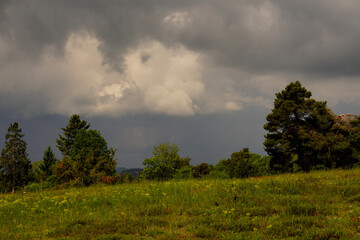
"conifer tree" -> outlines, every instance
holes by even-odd
[[[318,101],[311,98],[311,92],[305,89],[299,81],[290,83],[283,91],[276,94],[273,111],[266,118],[267,122],[263,128],[269,132],[265,136],[266,139],[264,143],[265,149],[271,158],[270,163],[271,169],[277,171],[289,171],[294,170],[295,164],[301,169],[306,172],[310,171],[311,167],[316,166],[318,159],[317,155],[323,148],[327,140],[325,136],[329,131],[334,121],[334,117],[326,106],[326,102]]]
[[[49,145],[48,147],[44,152],[43,160],[39,167],[46,175],[46,177],[51,176],[52,174],[51,167],[55,164],[57,160],[53,151]]]
[[[22,134],[17,122],[11,124],[5,137],[5,148],[1,151],[0,166],[0,170],[2,177],[4,187],[5,185],[5,190],[14,192],[16,188],[25,186],[31,179],[31,170],[32,166],[30,161],[26,152],[27,143],[23,140],[24,134]]]
[[[90,130],[81,129],[74,139],[73,149],[70,153],[71,160],[74,161],[76,168],[77,172],[77,176],[82,186],[83,185],[89,185],[96,182],[100,180],[103,175],[107,176],[115,174],[116,159],[114,157],[116,150],[112,148],[108,149],[107,143],[106,141],[99,131],[90,129]]]
[[[84,120],[80,121],[80,116],[76,114],[75,114],[70,117],[68,125],[64,128],[61,128],[63,131],[64,136],[59,135],[59,138],[56,140],[58,149],[61,151],[63,156],[69,157],[72,150],[73,143],[76,136],[80,129],[87,129],[91,126]]]
[[[73,181],[79,185],[89,185],[98,181],[100,181],[101,177],[115,174],[116,159],[114,157],[116,150],[112,148],[108,149],[106,141],[97,130],[91,130],[80,129],[74,140],[71,152],[69,157],[65,156],[59,161],[55,165],[53,170],[56,176],[63,182]]]

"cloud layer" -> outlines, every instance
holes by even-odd
[[[216,1],[175,1],[168,0],[146,1],[54,1],[36,0],[10,1],[0,3],[0,107],[11,115],[32,117],[43,114],[54,114],[67,115],[75,112],[89,116],[120,116],[143,113],[191,116],[197,114],[241,111],[253,106],[271,107],[275,91],[281,90],[290,81],[301,80],[320,100],[327,100],[332,107],[344,101],[359,106],[360,51],[358,47],[360,36],[360,2],[349,0],[340,1],[330,0],[292,2],[283,0],[277,1],[236,1],[232,0]]]

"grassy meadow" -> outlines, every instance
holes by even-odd
[[[135,239],[360,239],[360,169],[346,171],[338,170],[307,173],[289,174],[259,178],[220,180],[211,179],[162,182],[146,182],[116,185],[105,185],[101,184],[85,188],[75,188],[60,190],[49,190],[35,193],[22,191],[17,193],[0,195],[0,239]]]

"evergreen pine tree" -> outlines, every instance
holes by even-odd
[[[305,89],[299,81],[290,83],[283,91],[276,94],[273,111],[267,117],[267,122],[263,128],[269,132],[265,136],[266,139],[264,143],[265,149],[271,158],[270,163],[271,169],[277,171],[288,171],[296,169],[295,163],[301,169],[306,172],[310,171],[311,167],[318,165],[318,154],[323,149],[326,142],[326,133],[328,133],[334,121],[334,117],[326,106],[326,102],[316,101],[311,98],[311,92]]]
[[[43,160],[39,167],[46,175],[46,177],[50,176],[53,174],[51,170],[51,167],[55,164],[57,160],[53,151],[49,145],[48,147],[44,152]]]
[[[61,151],[63,156],[69,157],[72,150],[73,143],[76,136],[80,129],[87,129],[91,126],[84,120],[80,121],[80,116],[76,114],[75,114],[70,117],[68,125],[64,128],[61,128],[63,131],[64,136],[59,135],[59,138],[56,140],[58,149]]]
[[[11,124],[5,137],[5,148],[1,151],[0,166],[0,170],[2,178],[3,184],[5,186],[5,190],[14,192],[16,188],[25,186],[31,179],[31,170],[32,166],[27,154],[26,149],[27,143],[23,140],[24,134],[22,134],[17,122],[13,123],[15,124]]]
[[[116,150],[112,148],[108,149],[107,142],[98,130],[91,130],[80,129],[74,140],[73,148],[70,154],[71,159],[75,164],[77,173],[76,174],[82,186],[83,185],[89,185],[96,182],[100,180],[103,175],[107,176],[112,175],[116,173],[115,167],[117,163],[114,157]]]

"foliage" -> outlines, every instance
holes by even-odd
[[[18,187],[23,187],[31,180],[32,176],[31,170],[32,166],[27,154],[26,149],[27,143],[23,140],[24,134],[22,134],[17,122],[9,125],[8,131],[5,137],[5,147],[2,151],[0,161],[1,183],[3,190],[8,191],[14,192]]]
[[[192,167],[192,173],[193,177],[198,178],[202,177],[209,174],[213,168],[212,166],[206,163],[202,163],[198,165]]]
[[[101,179],[102,182],[106,184],[108,184],[131,183],[134,179],[133,175],[131,173],[125,172],[122,174],[117,174],[114,176],[103,176]]]
[[[54,187],[59,183],[56,180],[54,175],[52,175],[50,181],[48,180],[37,183],[32,183],[26,186],[25,189],[27,191],[32,192],[36,192],[43,191],[47,189],[49,189]],[[53,178],[54,176],[55,178]]]
[[[250,156],[251,156],[248,148],[243,148],[243,150],[231,154],[231,158],[226,161],[225,163],[227,171],[227,172],[231,178],[245,178],[253,176],[256,176],[257,172],[256,164],[255,166],[250,160]]]
[[[120,174],[118,174],[114,176],[102,176],[101,181],[106,184],[114,184],[119,182],[120,178]]]
[[[270,160],[270,156],[263,156],[259,154],[255,153],[250,153],[250,161],[255,167],[253,168],[257,170],[257,171],[255,175],[258,176],[266,176],[271,174],[271,170],[269,166]]]
[[[263,128],[269,132],[265,136],[266,139],[264,143],[265,149],[271,158],[270,163],[271,169],[277,171],[293,171],[297,164],[302,170],[306,172],[310,171],[311,167],[318,165],[317,157],[323,148],[326,141],[325,134],[328,133],[334,120],[334,117],[326,106],[326,102],[316,101],[310,98],[312,94],[302,86],[300,82],[296,81],[291,83],[282,91],[276,94],[273,111],[266,118],[267,122]]]
[[[213,170],[209,173],[209,175],[211,178],[226,179],[230,178],[230,177],[227,171],[227,161],[226,159],[222,159],[215,165]]]
[[[193,169],[189,166],[185,166],[180,169],[177,169],[175,175],[174,174],[174,179],[191,179],[193,175],[192,176],[192,171]]]
[[[132,174],[127,172],[126,172],[120,175],[120,183],[129,183],[133,182],[134,178]]]
[[[40,182],[45,180],[46,178],[46,173],[45,173],[40,169],[40,165],[44,163],[43,162],[41,159],[40,161],[36,161],[31,163],[32,165],[32,169],[33,181],[36,182]]]
[[[248,148],[244,148],[241,151],[232,153],[231,158],[227,160],[221,160],[215,167],[215,172],[210,175],[214,176],[218,175],[218,178],[243,178],[259,176],[263,176],[270,175],[270,171],[269,166],[270,156],[263,156],[259,154],[251,153]]]
[[[63,182],[67,182],[71,180],[75,181],[77,184],[86,186],[100,181],[102,176],[109,176],[115,173],[116,160],[114,158],[115,150],[111,148],[109,150],[105,140],[97,130],[90,130],[80,129],[73,142],[72,149],[70,153],[70,158],[64,157],[55,168],[55,171],[59,179]]]
[[[149,182],[115,185],[100,184],[85,188],[51,189],[39,193],[21,192],[0,195],[0,239],[148,239],[348,239],[359,239],[360,189],[358,185],[360,178],[360,169],[348,170],[314,171],[310,173],[299,173],[247,179],[214,180],[210,179],[163,182]]]
[[[52,166],[56,163],[57,159],[56,160],[55,155],[53,151],[49,145],[48,147],[44,152],[43,160],[42,161],[39,167],[45,174],[46,177],[53,175],[52,170]]]
[[[358,155],[360,148],[358,148],[357,144],[360,139],[356,135],[360,128],[358,121],[350,122],[344,122],[339,120],[336,116],[330,130],[330,131],[325,134],[324,146],[321,153],[317,157],[320,166],[319,168],[331,169],[332,168],[348,168],[352,167],[359,162]]]
[[[155,180],[168,180],[173,178],[177,168],[179,170],[182,166],[186,166],[189,163],[190,159],[189,157],[183,159],[179,156],[178,151],[181,151],[176,144],[163,143],[154,147],[153,156],[154,157],[146,159],[142,162],[145,166],[143,173],[146,179]]]
[[[350,126],[351,130],[350,133],[350,138],[352,146],[357,150],[360,155],[360,115],[357,120],[350,122]]]
[[[61,151],[63,156],[69,157],[73,146],[74,140],[80,129],[87,129],[91,126],[84,120],[80,120],[80,116],[76,114],[75,114],[70,117],[68,125],[64,128],[61,128],[63,131],[64,136],[60,135],[58,139],[56,140],[58,149]]]
[[[69,158],[70,157],[63,156],[63,158],[54,165],[52,169],[54,174],[55,174],[61,183],[66,183],[72,181],[77,181],[79,180],[75,178],[79,174],[77,170],[76,163]]]

